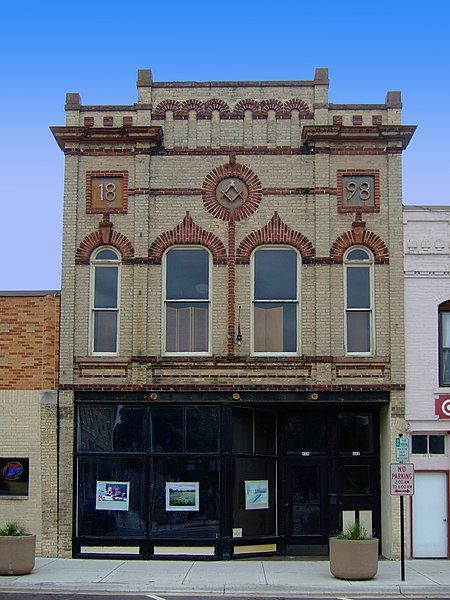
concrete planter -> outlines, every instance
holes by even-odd
[[[378,566],[378,539],[362,540],[351,540],[341,539],[333,537],[329,541],[329,548],[330,570],[335,577],[340,579],[355,580],[367,580],[372,578],[376,575]]]
[[[24,535],[22,536],[0,536],[0,575],[18,575],[30,573],[33,569],[35,564],[35,557],[36,535]]]

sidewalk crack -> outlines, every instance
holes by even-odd
[[[261,561],[261,564],[264,577],[265,583],[265,585],[268,585],[267,576],[266,578],[266,573],[264,565],[264,563],[265,562]]]
[[[187,578],[195,563],[196,562],[192,562],[191,565],[185,575],[181,583],[181,585],[184,585]]]
[[[128,561],[123,561],[113,569],[106,575],[97,581],[97,583],[101,583],[102,582],[108,577],[113,574],[116,570],[123,566]]]

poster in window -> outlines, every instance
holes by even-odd
[[[255,480],[251,481],[245,481],[245,509],[248,510],[269,509],[268,480]]]
[[[97,480],[96,491],[96,510],[104,510],[125,511],[129,511],[129,500],[130,482],[98,481]]]
[[[166,511],[199,511],[199,482],[166,482]]]
[[[0,460],[0,497],[23,498],[27,498],[29,494],[29,458],[9,457],[2,458]]]

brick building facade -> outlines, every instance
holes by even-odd
[[[222,558],[273,552],[292,554],[326,553],[328,535],[353,518],[360,519],[382,539],[381,552],[389,557],[399,554],[396,507],[389,496],[388,466],[393,450],[393,437],[404,428],[404,351],[401,156],[415,129],[401,124],[401,93],[388,91],[385,104],[339,105],[328,102],[328,70],[317,69],[313,80],[285,82],[154,82],[150,70],[138,71],[138,102],[129,106],[85,106],[73,92],[66,97],[66,126],[51,128],[66,157],[64,215],[60,376],[60,556],[91,556],[108,553],[144,557],[194,555]],[[112,509],[104,495],[109,482],[127,496],[121,509]]]
[[[0,292],[0,462],[0,513],[2,521],[18,521],[37,536],[37,554],[44,556],[55,555],[57,540],[57,413],[60,297],[59,292],[50,291],[34,292]]]
[[[415,491],[409,506],[411,513],[409,520],[412,529],[409,537],[410,553],[413,557],[426,558],[448,557],[449,543],[448,475],[450,467],[448,451],[448,436],[450,412],[448,408],[449,398],[450,372],[448,368],[448,354],[450,323],[450,275],[448,267],[450,236],[450,210],[448,206],[404,206],[405,299],[406,419],[411,445],[411,461],[415,466]]]

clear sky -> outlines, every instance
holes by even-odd
[[[0,95],[1,115],[0,178],[1,225],[0,234],[0,289],[58,289],[60,285],[63,179],[63,156],[50,133],[49,125],[63,125],[65,92],[80,92],[84,104],[123,104],[135,102],[137,68],[151,68],[155,81],[188,80],[267,80],[312,79],[315,67],[329,67],[331,103],[384,103],[386,90],[402,90],[404,123],[420,126],[404,155],[404,204],[449,204],[450,138],[450,3],[442,1],[397,1],[305,0],[220,2],[191,0],[115,2],[91,1],[64,2],[28,1],[3,3],[0,12]]]

